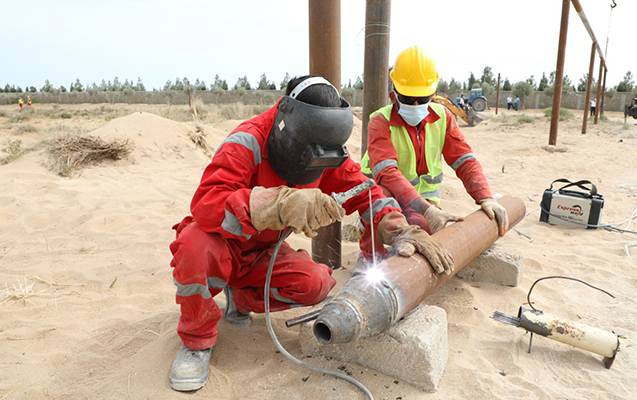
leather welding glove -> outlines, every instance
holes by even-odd
[[[452,214],[442,210],[435,205],[430,203],[424,199],[418,198],[410,203],[410,207],[422,214],[430,228],[432,233],[435,233],[447,226],[448,223],[453,222],[463,221],[463,218]]]
[[[409,225],[403,215],[398,212],[391,212],[384,216],[379,223],[377,228],[380,239],[385,244],[392,246],[398,255],[405,257],[410,257],[416,252],[425,257],[434,271],[439,274],[442,273],[451,274],[453,267],[453,259],[447,250],[438,243],[426,232],[421,228],[415,225]]]
[[[252,224],[256,230],[261,231],[268,229],[275,230],[281,230],[288,227],[293,229],[295,233],[303,232],[307,237],[316,237],[316,231],[320,228],[341,220],[345,214],[344,209],[331,197],[323,193],[318,189],[296,189],[283,186],[272,188],[257,187],[252,189],[250,197],[250,215]]]
[[[508,215],[506,209],[501,205],[493,198],[485,198],[479,202],[482,209],[487,215],[491,220],[496,220],[498,226],[499,236],[503,236],[509,228]]]

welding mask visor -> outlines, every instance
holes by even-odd
[[[347,149],[344,145],[351,134],[353,123],[352,111],[348,103],[342,97],[340,107],[324,107],[305,103],[288,96],[284,96],[279,104],[277,115],[268,140],[269,161],[276,173],[289,184],[296,185],[308,184],[318,179],[325,169],[339,167],[349,156]]]

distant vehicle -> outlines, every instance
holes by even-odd
[[[634,99],[633,97],[631,104],[625,106],[625,110],[624,114],[625,116],[625,120],[628,116],[632,116],[635,119],[637,119],[637,97],[635,97]]]
[[[469,97],[464,99],[466,105],[471,106],[475,111],[480,112],[485,111],[487,107],[487,98],[483,94],[482,88],[475,88],[470,90]],[[455,98],[454,102],[457,106],[462,108],[461,100],[459,96]]]
[[[456,117],[460,118],[466,122],[470,127],[474,126],[478,124],[482,121],[482,118],[474,111],[472,107],[466,104],[464,107],[459,106],[458,103],[453,101],[447,97],[442,95],[435,95],[432,97],[432,101],[443,105],[453,113]]]

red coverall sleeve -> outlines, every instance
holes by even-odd
[[[228,137],[214,156],[211,162],[204,171],[200,184],[196,191],[191,204],[191,213],[202,230],[221,234],[225,238],[245,241],[258,231],[251,225],[249,203],[252,187],[251,183],[256,170],[256,164],[261,161],[259,147],[257,138],[245,132],[239,132]],[[240,135],[242,140],[228,140],[235,135]]]
[[[398,169],[397,165],[397,154],[390,138],[390,123],[383,117],[378,115],[370,119],[368,126],[368,152],[372,173],[377,183],[387,190],[398,202],[404,209],[414,200],[421,197],[417,191]]]
[[[368,178],[361,171],[360,165],[348,158],[339,168],[326,170],[323,175],[319,186],[322,192],[328,194],[343,192],[348,190],[368,180]],[[343,207],[348,215],[358,210],[362,222],[365,228],[365,231],[361,239],[361,249],[366,253],[371,254],[371,245],[369,224],[370,218],[369,208],[370,203],[369,198],[369,192],[366,191],[343,203]],[[373,222],[375,230],[384,216],[391,212],[401,212],[399,205],[395,199],[384,196],[382,189],[376,185],[371,188],[372,196]],[[382,244],[379,239],[378,234],[375,239],[375,243],[377,251],[383,248]]]
[[[473,153],[471,148],[465,139],[457,124],[453,115],[449,110],[445,109],[447,121],[446,135],[443,150],[443,155],[447,164],[453,168],[457,176],[463,183],[466,190],[473,199],[477,202],[485,198],[492,196],[487,179],[483,172],[481,165]]]

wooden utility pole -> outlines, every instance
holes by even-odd
[[[596,47],[594,42],[591,47],[591,52],[589,66],[587,83],[585,99],[583,116],[582,129],[581,133],[584,134],[586,133],[588,116],[589,114],[589,107],[591,96],[592,79],[592,75],[594,70],[595,59],[595,55]]]
[[[557,134],[563,82],[564,63],[565,55],[568,26],[568,21],[570,5],[570,0],[562,0],[562,11],[558,47],[556,70],[553,98],[552,113],[550,128],[549,145],[556,145],[557,141]]]
[[[496,94],[496,100],[495,115],[499,114],[498,113],[499,103],[500,85],[500,74],[499,72],[497,77]]]
[[[322,76],[332,83],[340,92],[341,84],[341,57],[340,0],[309,0],[309,32],[310,74]],[[341,264],[341,224],[338,222],[318,230],[318,234],[312,241],[312,254],[314,261],[325,264],[333,268],[339,268]]]

